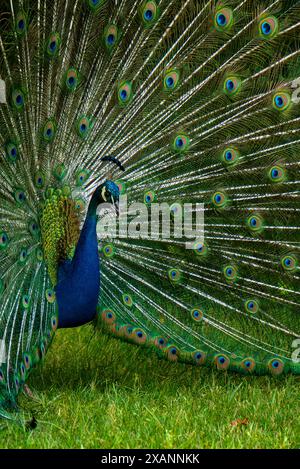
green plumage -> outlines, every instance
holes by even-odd
[[[184,204],[204,203],[204,243],[194,239],[191,249],[186,249],[184,237],[165,239],[161,237],[133,238],[127,235],[99,240],[101,287],[95,323],[101,331],[145,347],[174,362],[179,361],[245,373],[300,373],[297,345],[300,334],[300,269],[300,108],[296,81],[300,75],[299,21],[300,7],[298,0],[263,2],[236,0],[87,1],[46,0],[42,2],[1,1],[0,78],[6,85],[0,87],[0,336],[6,350],[0,362],[0,414],[7,417],[23,384],[34,367],[44,356],[59,322],[54,287],[57,281],[57,266],[60,261],[72,258],[89,199],[96,188],[108,177],[116,182],[130,204],[140,202],[150,211],[157,203],[170,205],[172,230]],[[113,155],[126,169],[124,174],[112,162],[100,160],[104,155]]]

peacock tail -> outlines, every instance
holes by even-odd
[[[300,252],[300,92],[300,0],[274,0],[254,2],[250,0],[162,0],[158,1],[124,0],[2,0],[0,10],[0,201],[0,402],[1,415],[8,417],[29,374],[44,357],[59,323],[56,289],[59,263],[72,261],[90,199],[96,188],[108,179],[115,181],[120,191],[120,217],[117,224],[119,236],[98,234],[101,285],[95,321],[97,328],[114,336],[146,347],[173,362],[179,361],[245,373],[269,374],[300,373],[300,363],[296,353],[299,346],[300,326],[299,256]],[[160,236],[164,221],[158,217],[157,228],[130,236],[126,227],[139,225],[133,203],[147,211],[144,222],[164,203],[169,207],[171,236]],[[201,216],[201,237],[186,237],[192,230],[191,204],[197,205],[196,214]],[[182,232],[178,227],[185,205],[190,216]],[[83,274],[76,287],[79,291],[86,280]],[[99,214],[98,227],[103,225],[103,216]],[[122,225],[121,215],[128,220]]]

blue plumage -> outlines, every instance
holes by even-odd
[[[118,186],[111,181],[107,181],[96,189],[90,202],[86,218],[76,248],[74,256],[72,260],[66,260],[60,264],[58,271],[58,283],[55,288],[58,306],[59,318],[58,324],[60,328],[66,328],[79,326],[92,321],[95,316],[100,288],[100,272],[99,265],[98,244],[96,230],[97,220],[96,211],[99,204],[104,203],[117,203],[119,198],[119,191]]]

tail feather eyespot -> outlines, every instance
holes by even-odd
[[[118,100],[119,104],[123,106],[129,104],[133,96],[132,83],[129,81],[123,81],[118,87],[117,93],[118,95]]]
[[[79,84],[79,75],[78,71],[75,68],[71,67],[73,68],[69,68],[65,74],[65,77],[64,82],[67,90],[71,92],[76,90]]]
[[[202,365],[206,362],[207,354],[202,351],[198,350],[192,353],[192,358],[195,364],[196,363],[198,365]]]
[[[166,355],[168,360],[174,362],[178,361],[179,355],[179,350],[176,346],[172,345],[169,345],[165,351]]]
[[[117,26],[113,24],[106,26],[105,30],[104,31],[104,42],[107,49],[112,49],[116,44],[118,40],[119,32]]]
[[[132,334],[132,338],[135,343],[140,344],[145,344],[147,341],[147,336],[145,332],[142,329],[138,328],[137,329],[133,329]]]
[[[150,26],[156,21],[158,17],[159,11],[156,1],[152,0],[150,1],[145,1],[142,6],[141,9],[141,14],[143,22],[145,26]]]
[[[116,315],[113,310],[109,309],[106,309],[101,312],[101,319],[102,319],[104,323],[111,325],[111,324],[115,323],[116,319]]]
[[[228,357],[227,356],[222,354],[219,354],[215,357],[214,362],[215,364],[219,370],[226,370],[228,369],[230,365],[230,361]]]
[[[19,152],[18,147],[16,143],[11,141],[6,144],[5,149],[6,155],[9,162],[14,163],[19,159]]]
[[[52,33],[49,38],[46,45],[46,53],[49,58],[52,58],[58,55],[61,43],[61,39],[59,34],[57,33]]]
[[[270,360],[268,364],[268,368],[272,375],[279,375],[283,373],[284,371],[285,366],[283,361],[281,359],[277,358]]]
[[[221,8],[216,11],[214,18],[214,24],[216,29],[221,32],[224,31],[229,30],[233,24],[233,12],[231,8]]]
[[[250,357],[246,358],[241,362],[241,365],[242,369],[248,372],[250,372],[254,371],[256,364],[255,360],[252,358],[248,358]]]
[[[277,18],[274,16],[270,16],[260,20],[259,25],[259,33],[262,38],[267,39],[272,39],[277,33],[279,28],[279,24]]]

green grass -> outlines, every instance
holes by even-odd
[[[23,427],[4,422],[0,437],[0,448],[224,448],[295,448],[300,446],[299,407],[299,377],[289,376],[275,379],[270,377],[247,377],[179,364],[169,364],[140,348],[100,335],[91,336],[91,328],[85,327],[76,330],[59,331],[42,367],[35,371],[28,382],[35,396],[35,401],[22,396],[21,401],[27,420],[32,414],[39,420],[36,430],[27,430]],[[248,419],[247,425],[230,425],[236,419]]]

